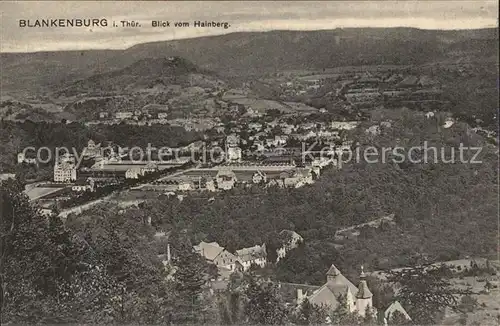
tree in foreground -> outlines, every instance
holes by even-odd
[[[248,279],[244,293],[246,300],[244,307],[244,311],[247,321],[252,324],[263,325],[281,325],[286,322],[288,314],[287,310],[278,291],[277,285],[271,282],[258,280],[251,276]]]
[[[327,317],[327,313],[325,308],[312,303],[306,298],[301,303],[299,307],[297,312],[292,316],[292,320],[294,324],[303,325],[316,325],[325,323]]]
[[[22,185],[15,181],[0,182],[0,202],[1,272],[1,294],[2,322],[20,324],[50,324],[63,323],[96,324],[119,323],[141,323],[150,324],[163,322],[166,308],[172,306],[170,292],[160,283],[154,283],[149,280],[161,279],[161,271],[150,264],[140,263],[146,261],[145,256],[131,245],[123,245],[128,241],[138,247],[142,243],[127,238],[125,231],[113,238],[106,240],[107,231],[120,229],[111,224],[107,229],[92,223],[88,224],[89,232],[75,232],[75,229],[67,228],[57,216],[45,217],[39,214],[29,203],[27,198],[22,192]],[[128,277],[123,271],[135,271],[138,275],[142,270],[142,278],[151,285],[144,291],[144,282],[139,282],[138,277]],[[124,257],[135,257],[125,261]],[[121,269],[112,268],[121,265]]]
[[[398,285],[399,289],[396,297],[406,309],[413,321],[418,324],[435,324],[439,322],[440,316],[446,308],[457,310],[459,304],[458,299],[460,296],[470,294],[470,290],[461,290],[453,288],[450,282],[445,279],[443,269],[429,265],[415,267],[404,269],[400,271],[390,271],[388,277],[388,281]]]
[[[400,326],[405,325],[410,325],[413,323],[407,319],[404,315],[404,314],[398,311],[395,311],[395,312],[391,314],[388,321],[388,325]]]
[[[200,320],[204,310],[202,297],[203,289],[208,277],[207,268],[206,264],[199,255],[194,252],[190,243],[187,239],[183,239],[179,244],[174,256],[173,263],[176,269],[174,276],[173,287],[175,294],[175,300],[171,314],[173,319],[172,322],[181,323],[194,323]]]

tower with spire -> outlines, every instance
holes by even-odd
[[[358,314],[364,317],[367,309],[373,309],[372,300],[373,295],[369,289],[366,280],[366,276],[362,265],[361,267],[360,281],[358,287],[358,291],[356,295],[356,309],[358,312]]]

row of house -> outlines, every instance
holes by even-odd
[[[266,244],[258,245],[237,250],[233,253],[230,252],[216,242],[212,242],[208,243],[203,241],[193,247],[194,251],[202,256],[209,262],[215,265],[219,268],[231,271],[246,271],[252,266],[265,267],[268,262]],[[277,258],[276,262],[284,258],[289,251],[297,247],[304,239],[296,232],[289,230],[284,230],[279,233],[279,235],[281,242],[281,246],[276,250]]]
[[[138,179],[143,176],[149,173],[155,172],[159,170],[158,165],[153,162],[149,162],[144,166],[133,167],[125,171],[125,178],[128,179]]]
[[[114,113],[114,118],[120,120],[139,119],[139,117],[155,118],[153,117],[155,117],[159,119],[166,119],[168,115],[168,113],[163,111],[160,112],[150,113],[149,110],[137,110],[133,111],[119,111]],[[102,119],[107,119],[111,117],[112,116],[109,112],[105,111],[101,111],[103,112],[99,112],[99,118]],[[169,109],[167,107],[165,111]]]
[[[318,167],[302,168],[286,165],[281,166],[277,165],[271,166],[261,165],[263,166],[253,165],[246,168],[242,166],[237,169],[231,169],[231,166],[216,168],[218,169],[194,169],[180,175],[156,183],[161,184],[172,185],[169,190],[174,191],[209,190],[207,191],[228,190],[233,189],[237,184],[252,185],[260,185],[268,187],[273,186],[293,188],[297,188],[314,182],[314,174],[319,175],[319,171]],[[268,169],[273,168],[273,170]]]
[[[388,100],[395,99],[413,100],[417,101],[422,100],[439,100],[442,93],[437,82],[428,76],[423,76],[419,77],[414,75],[404,76],[400,74],[394,74],[385,79],[377,78],[361,78],[344,85],[343,89],[338,92],[343,95],[347,101],[353,104],[357,103],[370,102],[384,99]]]
[[[234,254],[230,252],[216,242],[207,243],[202,241],[197,245],[194,246],[194,250],[209,262],[215,265],[219,268],[226,269],[230,271],[246,271],[253,265],[264,267],[266,263],[267,256],[265,244],[237,250]]]

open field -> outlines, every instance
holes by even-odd
[[[29,198],[32,201],[46,196],[50,194],[53,194],[66,188],[67,186],[63,185],[60,187],[35,187],[25,191],[25,193]]]
[[[466,319],[466,325],[498,325],[500,313],[500,291],[498,287],[499,283],[499,277],[498,276],[482,277],[465,277],[462,279],[453,279],[452,282],[456,288],[463,289],[470,288],[476,294],[470,295],[477,300],[478,306],[471,312],[467,312],[466,317],[456,312],[448,311],[442,323],[446,325],[456,325],[461,323],[460,319]],[[490,293],[485,293],[484,290],[486,282],[486,279],[497,288],[492,289]]]

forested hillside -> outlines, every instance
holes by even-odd
[[[286,69],[322,68],[354,65],[407,64],[431,63],[442,60],[460,60],[466,58],[473,60],[489,59],[497,54],[498,33],[496,29],[488,29],[457,31],[422,30],[410,28],[360,28],[317,31],[284,31],[232,33],[226,35],[140,44],[124,50],[106,51],[72,51],[29,53],[2,53],[0,57],[2,61],[2,70],[1,81],[4,91],[27,91],[54,90],[77,80],[123,68],[141,59],[177,56],[184,58],[203,68],[230,75],[250,75],[258,73],[272,73]]]
[[[193,141],[199,139],[200,135],[194,132],[189,132],[181,127],[161,125],[143,126],[133,126],[124,124],[112,125],[99,125],[87,127],[83,123],[73,122],[68,124],[61,122],[56,123],[42,122],[33,122],[28,120],[24,122],[0,121],[0,171],[24,170],[22,166],[17,166],[17,154],[29,146],[35,147],[35,152],[42,147],[46,147],[54,153],[55,147],[65,147],[71,150],[74,148],[79,154],[91,138],[97,143],[109,141],[122,147],[130,147],[138,146],[146,150],[147,145],[162,147],[175,147],[188,144]],[[49,161],[50,171],[52,166]],[[37,174],[34,169],[32,173]]]
[[[291,282],[320,282],[333,257],[337,257],[341,269],[348,271],[362,263],[376,269],[407,265],[423,257],[432,261],[454,259],[469,255],[487,256],[496,253],[495,229],[498,205],[497,200],[497,156],[495,147],[473,133],[467,135],[467,125],[458,123],[449,129],[441,128],[438,119],[426,119],[424,115],[403,109],[399,110],[377,110],[373,112],[371,121],[354,133],[362,147],[371,143],[378,148],[397,145],[409,148],[416,145],[422,146],[424,141],[438,147],[438,154],[445,147],[445,158],[450,159],[451,147],[459,148],[461,142],[466,146],[483,146],[482,151],[477,159],[482,160],[482,164],[458,163],[414,164],[410,163],[346,164],[341,170],[331,169],[324,173],[314,185],[292,190],[272,189],[238,189],[216,196],[214,203],[208,203],[208,197],[187,197],[182,202],[160,199],[146,204],[141,211],[129,211],[130,217],[141,213],[152,218],[153,224],[165,230],[187,230],[193,241],[216,241],[231,250],[264,242],[272,243],[282,229],[293,229],[305,238],[305,250],[293,254],[278,265],[278,277]],[[340,248],[334,238],[337,228],[365,222],[394,213],[396,226],[384,226],[378,229],[363,230],[358,238],[343,240]],[[363,128],[381,121],[391,121],[392,126],[383,130],[380,135],[367,135]],[[295,266],[304,266],[299,272]],[[465,157],[471,158],[472,152]]]

